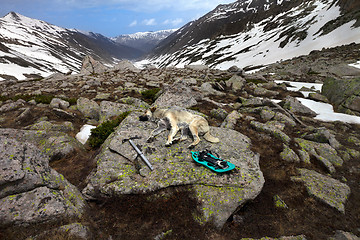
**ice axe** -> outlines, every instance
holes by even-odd
[[[122,142],[123,143],[127,141],[128,141],[138,154],[150,169],[152,172],[153,168],[151,164],[145,156],[135,144],[132,140],[133,139],[140,139],[140,137],[136,136],[135,137],[131,137],[126,139],[123,139]]]

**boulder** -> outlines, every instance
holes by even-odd
[[[129,61],[127,60],[123,60],[119,62],[114,66],[114,68],[112,69],[117,70],[124,71],[129,70],[135,72],[137,72],[141,70],[139,69]]]
[[[280,154],[281,159],[285,160],[283,161],[292,162],[300,162],[300,158],[299,157],[288,145],[284,144],[283,145],[283,150]]]
[[[298,182],[303,182],[305,185],[309,194],[309,195],[313,196],[328,205],[338,210],[343,213],[345,213],[345,204],[351,192],[350,187],[343,183],[337,180],[321,174],[315,171],[299,168],[298,171],[300,176],[296,177],[292,177],[292,180]]]
[[[326,103],[329,103],[329,101],[327,97],[321,94],[317,93],[309,93],[309,94],[308,98],[312,100]]]
[[[72,137],[66,134],[61,132],[41,130],[29,130],[7,129],[0,129],[0,137],[11,137],[15,139],[20,142],[28,142],[33,144],[49,157],[51,161],[63,158],[69,156],[75,152],[83,150],[83,146],[77,141]]]
[[[223,122],[220,127],[225,128],[234,129],[238,120],[242,117],[242,114],[235,110],[233,110],[230,114],[229,113]]]
[[[182,81],[178,81],[170,86],[158,97],[154,103],[154,105],[158,106],[159,107],[164,107],[176,105],[180,107],[189,108],[196,105],[198,102],[196,101],[202,97],[200,93],[194,91],[187,83]]]
[[[359,237],[354,234],[350,232],[346,232],[341,230],[337,230],[334,236],[333,236],[327,239],[330,240],[360,240],[360,237]]]
[[[98,104],[94,101],[83,97],[80,97],[77,101],[77,108],[85,117],[90,119],[99,120],[100,108]]]
[[[246,80],[240,76],[236,75],[233,75],[230,79],[226,81],[226,85],[227,87],[231,87],[232,91],[236,92],[237,91],[241,90],[246,83]]]
[[[0,197],[1,201],[0,210],[0,227],[4,227],[12,225],[21,225],[34,224],[48,222],[56,222],[73,218],[80,218],[84,211],[85,207],[85,203],[80,192],[61,175],[49,167],[48,157],[33,145],[23,141],[20,142],[11,138],[2,136],[0,139],[0,164],[2,171],[0,171]]]
[[[201,85],[201,90],[202,94],[204,94],[206,96],[211,95],[224,96],[227,95],[223,92],[217,90],[213,87],[212,83],[208,82],[206,82]]]
[[[89,178],[89,183],[82,192],[90,198],[108,197],[120,196],[126,194],[136,194],[153,193],[159,190],[186,186],[194,191],[194,196],[200,204],[199,206],[200,216],[194,216],[200,223],[207,223],[211,218],[217,227],[221,227],[236,209],[259,194],[264,184],[264,179],[259,166],[259,155],[254,153],[250,149],[250,139],[238,132],[230,129],[211,127],[211,134],[221,139],[220,143],[212,144],[202,139],[199,144],[195,147],[194,151],[206,149],[217,153],[223,158],[233,163],[238,167],[225,175],[216,174],[209,169],[196,164],[192,159],[190,152],[187,148],[190,140],[176,143],[168,147],[164,147],[168,131],[161,133],[150,143],[145,142],[152,130],[156,128],[156,124],[149,122],[139,122],[140,113],[133,111],[119,126],[103,145],[101,153],[96,158],[97,166],[96,171]],[[141,160],[134,162],[133,158],[136,153],[129,143],[123,143],[121,140],[139,135],[141,139],[133,140],[155,169],[151,171]]]
[[[85,56],[82,62],[81,71],[80,69],[80,74],[87,74],[85,75],[94,74],[104,73],[108,68],[100,62],[95,60],[92,56],[86,55],[88,56]]]
[[[324,165],[330,173],[334,173],[335,171],[335,167],[338,167],[343,165],[343,160],[340,156],[339,158],[337,151],[327,143],[319,143],[299,138],[294,138],[295,142],[299,145],[301,149],[307,152],[310,156],[314,156],[320,163]]]
[[[287,96],[285,100],[283,100],[280,104],[283,108],[288,110],[293,113],[306,115],[311,117],[315,117],[317,114],[309,108],[303,105],[300,101],[293,97],[289,96]]]
[[[53,98],[50,103],[50,107],[54,108],[67,109],[70,105],[70,103],[64,100],[57,98]]]
[[[340,111],[345,112],[349,109],[350,110],[355,111],[360,113],[360,78],[354,79],[341,79],[327,78],[324,82],[322,89],[322,94],[328,98],[330,102],[334,104]]]
[[[289,144],[291,140],[292,139],[278,128],[272,125],[266,124],[261,123],[256,121],[251,121],[250,124],[253,127],[258,131],[264,132],[271,135],[284,143],[285,143]]]
[[[107,101],[102,101],[100,104],[100,116],[99,120],[101,124],[103,122],[107,120],[108,120],[112,117],[114,117],[119,115],[122,113],[135,110],[135,107],[134,107],[130,105],[120,103],[116,103]]]
[[[125,97],[127,98],[122,98],[118,100],[118,102],[130,105],[135,107],[139,109],[147,109],[151,106],[149,104],[145,102],[140,99],[131,97]]]
[[[63,132],[67,132],[74,131],[74,127],[72,123],[72,122],[65,121],[65,122],[58,124],[47,121],[41,121],[27,127],[26,128],[26,129],[35,130],[55,131]]]

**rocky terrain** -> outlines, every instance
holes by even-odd
[[[315,52],[308,55],[270,65],[253,74],[234,66],[226,70],[217,70],[201,65],[186,66],[182,68],[138,68],[124,60],[111,69],[90,57],[84,58],[80,75],[55,74],[43,79],[19,81],[11,80],[0,81],[0,163],[0,239],[359,239],[360,233],[360,125],[341,122],[325,122],[314,119],[315,113],[295,99],[302,93],[288,91],[286,83],[278,84],[274,80],[298,81],[324,83],[325,93],[315,92],[308,97],[320,101],[331,101],[339,110],[360,116],[358,107],[360,72],[348,65],[360,60],[359,45],[354,44]],[[151,105],[163,107],[176,105],[205,116],[210,123],[212,134],[220,139],[220,143],[212,144],[203,140],[193,150],[208,149],[236,165],[236,169],[226,174],[216,174],[194,162],[187,147],[189,140],[165,147],[166,131],[149,143],[145,141],[156,125],[152,122],[141,122],[138,117]],[[153,172],[141,161],[128,143],[122,140],[137,136],[134,142],[142,150],[154,167]],[[85,123],[98,126],[86,144],[81,144],[75,137]],[[96,139],[105,136],[104,142]],[[110,128],[110,135],[103,133]],[[348,88],[335,87],[344,84]]]

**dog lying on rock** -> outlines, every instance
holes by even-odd
[[[140,116],[140,121],[157,121],[158,127],[152,131],[147,141],[152,141],[157,135],[166,130],[170,130],[167,139],[165,146],[170,146],[173,142],[186,140],[188,135],[189,131],[193,137],[193,142],[187,147],[191,148],[197,145],[200,141],[199,135],[203,135],[206,140],[210,142],[215,143],[219,142],[219,139],[213,136],[209,132],[210,128],[207,120],[203,117],[192,113],[184,109],[176,108],[177,107],[165,109],[153,107],[148,109],[144,115]],[[174,138],[179,130],[181,130],[181,136],[177,138]]]

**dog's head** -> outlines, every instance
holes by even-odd
[[[156,107],[152,107],[148,109],[147,109],[145,113],[143,115],[139,116],[139,120],[142,121],[147,121],[152,120],[153,114],[156,109]]]

